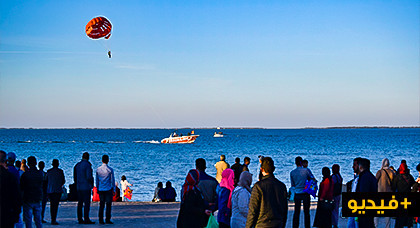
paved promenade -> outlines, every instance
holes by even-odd
[[[132,227],[159,228],[176,227],[176,222],[179,209],[179,202],[171,203],[134,202],[113,202],[112,211],[112,217],[113,225],[100,225],[98,222],[98,202],[92,203],[90,218],[97,223],[93,225],[78,225],[76,216],[77,204],[76,202],[61,202],[59,208],[57,221],[60,223],[60,226],[53,226],[49,223],[44,224],[44,227],[77,227],[81,228],[110,227],[122,227],[127,228]],[[293,203],[289,203],[289,210],[287,226],[285,227],[292,227],[293,207],[294,207]],[[313,220],[315,215],[316,203],[312,201],[311,208],[311,225],[313,224]],[[50,217],[49,204],[48,202],[45,217],[45,219],[50,223]],[[339,227],[346,227],[346,219],[339,218]],[[301,211],[301,227],[303,227],[303,211]]]

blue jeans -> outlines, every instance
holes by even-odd
[[[358,223],[359,222],[355,221],[355,217],[348,217],[347,228],[358,228]]]
[[[32,215],[33,215],[36,227],[38,228],[42,228],[41,216],[42,210],[42,205],[41,201],[39,202],[24,202],[23,205],[23,219],[25,223],[26,228],[32,228]]]

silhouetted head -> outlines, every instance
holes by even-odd
[[[16,158],[16,154],[12,152],[8,152],[10,153],[7,153],[7,161],[9,165],[13,166],[15,162]]]
[[[329,178],[331,176],[330,171],[331,170],[327,167],[323,167],[322,170],[322,174],[324,179],[327,178]]]
[[[201,158],[197,158],[199,159],[196,159],[195,164],[196,162],[196,169],[200,171],[205,171],[206,167],[206,163],[205,159]]]
[[[109,160],[109,156],[107,155],[103,155],[102,158],[102,162],[106,164],[108,164]]]
[[[171,183],[172,182],[168,181],[166,183],[166,188],[171,187],[172,187]]]
[[[82,156],[82,159],[87,160],[89,160],[89,156],[90,156],[88,152],[84,152]]]
[[[407,164],[406,160],[401,160],[401,163],[403,163]]]
[[[157,187],[162,188],[163,188],[163,183],[162,182],[158,182]]]
[[[220,158],[221,161],[225,161],[226,158],[225,155],[221,155]]]
[[[420,163],[416,166],[416,169],[419,173],[420,171]]]
[[[370,170],[370,160],[365,158],[363,158],[360,160],[359,167],[360,172],[362,172],[366,170]]]
[[[41,171],[42,170],[45,168],[45,165],[44,161],[39,161],[38,163],[38,167]]]
[[[295,162],[296,166],[300,167],[301,165],[302,167],[302,161],[303,161],[302,157],[299,156],[295,158]]]
[[[37,163],[37,161],[35,157],[34,156],[30,156],[29,158],[28,156],[27,162],[28,166],[32,168],[35,167],[36,167]]]
[[[352,167],[354,171],[354,173],[358,174],[360,173],[359,166],[360,163],[362,159],[361,157],[358,157],[353,160],[353,165]]]
[[[306,160],[302,160],[302,166],[305,168],[309,167],[308,166],[308,160],[304,159]]]
[[[340,170],[340,166],[338,164],[334,164],[332,167],[332,173],[334,174],[338,174]]]
[[[58,168],[59,164],[59,160],[57,159],[53,159],[52,164],[52,165],[54,168]]]
[[[249,165],[250,164],[250,160],[252,160],[248,157],[245,157],[244,159],[244,163],[245,165]]]
[[[124,175],[122,175],[121,179],[122,181],[126,180],[126,176]]]
[[[273,173],[275,169],[274,162],[271,157],[265,157],[262,159],[262,163],[261,167],[264,171],[266,173],[271,174]]]
[[[240,163],[240,158],[238,157],[235,158],[235,163],[239,163],[238,164]]]
[[[19,170],[21,166],[21,161],[20,160],[16,160],[18,161],[15,161],[15,168],[16,166]]]

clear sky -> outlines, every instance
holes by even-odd
[[[0,127],[64,128],[69,127],[131,128],[228,127],[252,127],[285,128],[345,126],[419,126],[419,104],[419,62],[420,1],[408,1],[172,1],[94,1],[8,0],[0,2]],[[107,41],[93,41],[85,35],[85,26],[89,20],[98,15],[106,16],[113,25],[112,37]],[[113,57],[108,59],[106,46],[112,51]]]

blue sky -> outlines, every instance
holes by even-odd
[[[0,2],[0,127],[23,127],[46,128],[81,127],[168,128],[191,127],[252,127],[285,128],[341,126],[419,126],[419,40],[420,16],[419,1],[157,1],[18,1],[10,0]],[[113,24],[112,37],[107,41],[93,41],[86,36],[84,29],[89,20],[98,15],[106,16]],[[106,46],[112,51],[113,57],[108,60]]]

